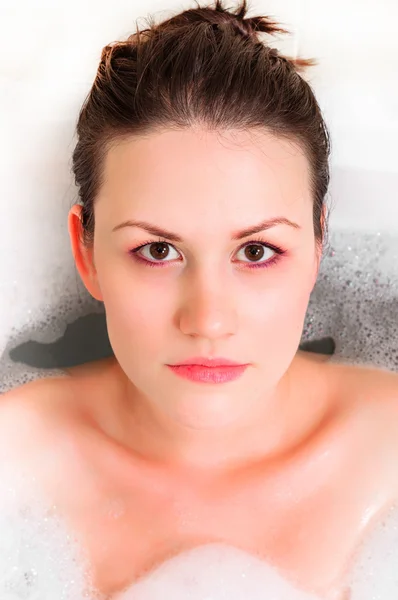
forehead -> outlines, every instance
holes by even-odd
[[[128,211],[132,208],[148,212],[156,210],[159,215],[167,209],[167,214],[171,215],[183,206],[199,216],[203,212],[227,216],[229,210],[247,211],[262,218],[288,213],[299,218],[302,211],[312,207],[309,183],[309,164],[303,150],[291,140],[278,138],[264,131],[246,131],[210,132],[203,129],[186,129],[186,130],[155,132],[143,137],[133,137],[113,145],[106,156],[104,168],[104,182],[98,198],[100,204],[112,203],[112,211]]]

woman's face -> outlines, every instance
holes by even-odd
[[[109,337],[116,358],[137,391],[154,406],[180,422],[196,428],[227,424],[243,416],[251,404],[272,393],[287,370],[298,348],[309,297],[316,278],[319,259],[313,232],[313,203],[310,191],[308,162],[302,151],[290,141],[282,141],[267,133],[215,132],[193,129],[150,134],[144,138],[136,138],[111,147],[106,159],[104,182],[95,203],[95,226],[91,278],[81,272],[89,291],[104,303]],[[222,357],[250,365],[239,379],[223,384],[197,383],[180,378],[167,367],[195,356]],[[159,236],[144,229],[144,223],[171,233]],[[271,222],[256,233],[246,235],[244,230],[256,227],[263,222]]]

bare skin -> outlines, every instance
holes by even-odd
[[[81,205],[71,207],[68,224],[75,264],[89,293],[105,305],[109,338],[116,358],[71,369],[62,377],[36,382],[6,394],[0,405],[0,463],[12,456],[36,475],[52,500],[77,533],[89,554],[96,586],[110,597],[172,555],[207,542],[223,542],[256,554],[282,570],[285,576],[331,600],[349,597],[340,587],[352,553],[371,521],[396,499],[397,410],[398,375],[381,371],[336,365],[309,354],[297,352],[310,295],[316,280],[322,251],[314,235],[313,206],[308,159],[300,147],[264,132],[211,132],[198,129],[165,131],[125,141],[109,148],[95,205],[95,233],[92,245],[82,242]],[[166,366],[194,357],[224,357],[249,365],[241,377],[229,384],[207,385],[181,379]],[[256,247],[256,253],[246,253],[246,246]]]
[[[373,520],[395,500],[396,429],[398,376],[380,371],[329,364],[321,357],[300,351],[292,364],[291,375],[298,391],[294,400],[300,402],[306,395],[311,402],[322,395],[322,407],[308,424],[304,436],[280,455],[261,457],[228,467],[200,467],[149,459],[130,448],[125,437],[126,427],[131,415],[123,396],[118,395],[123,377],[114,359],[100,361],[68,370],[65,377],[34,382],[4,395],[0,417],[3,443],[2,450],[22,455],[25,466],[29,454],[31,465],[52,501],[77,533],[89,554],[96,587],[110,597],[173,555],[208,542],[221,541],[260,556],[299,586],[329,598],[349,598],[349,590],[341,590],[341,579],[350,564],[350,557]],[[46,458],[50,447],[57,448],[51,461]],[[29,433],[23,435],[25,425]]]

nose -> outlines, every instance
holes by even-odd
[[[198,282],[190,286],[190,291],[180,309],[178,317],[179,327],[182,333],[190,336],[211,339],[216,339],[230,336],[236,333],[237,326],[236,301],[230,287],[219,280],[213,283],[209,280],[202,285]]]

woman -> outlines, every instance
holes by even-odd
[[[90,295],[104,303],[109,337],[115,357],[66,370],[65,376],[38,381],[8,392],[2,401],[0,423],[3,457],[14,455],[37,479],[79,536],[89,555],[96,588],[110,598],[171,557],[214,541],[241,550],[275,567],[295,588],[325,598],[348,598],[343,582],[356,548],[368,528],[397,499],[397,375],[379,370],[334,364],[298,349],[309,297],[317,276],[326,230],[325,198],[329,180],[329,144],[327,130],[313,92],[298,72],[311,61],[287,59],[259,38],[259,33],[272,34],[285,31],[267,17],[246,18],[246,3],[233,15],[217,1],[215,7],[191,9],[103,49],[96,79],[79,115],[73,169],[81,201],[69,213],[69,232],[77,268]]]

